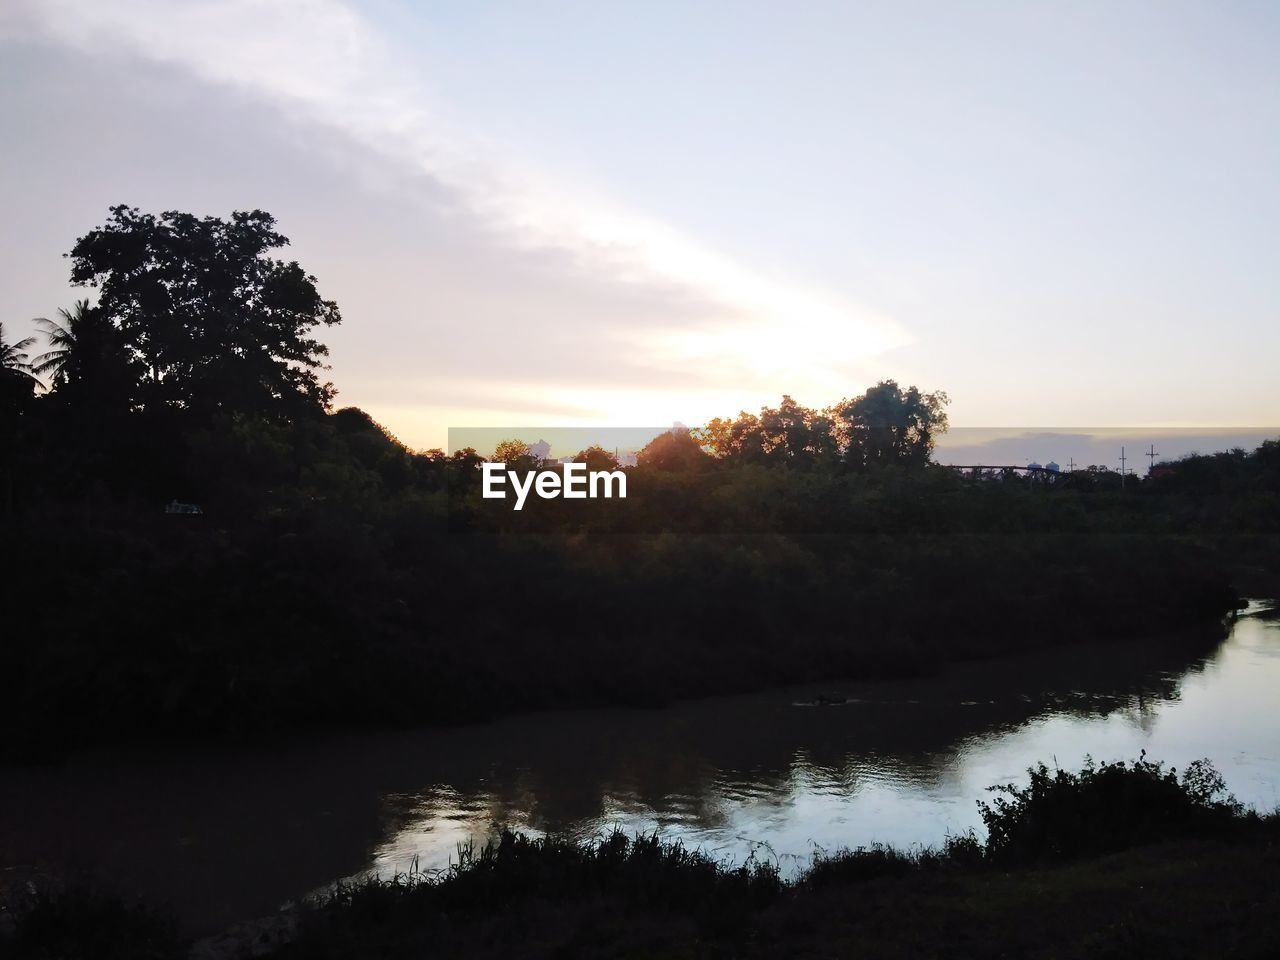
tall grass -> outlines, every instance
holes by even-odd
[[[393,920],[396,913],[416,914],[426,910],[486,912],[528,896],[551,899],[608,896],[618,896],[642,905],[695,913],[710,919],[757,909],[777,896],[785,888],[776,865],[753,857],[741,864],[728,864],[676,841],[664,841],[656,834],[628,836],[618,828],[596,841],[582,843],[558,837],[532,837],[506,829],[485,843],[459,845],[459,858],[445,870],[427,874],[415,871],[386,878],[374,876],[339,884],[313,908],[318,914],[330,917],[374,914]]]
[[[602,943],[635,945],[635,955],[648,955],[642,942],[716,944],[730,955],[751,943],[765,916],[822,917],[831,896],[866,888],[873,901],[880,884],[935,895],[940,887],[929,878],[993,879],[1069,859],[1084,860],[1146,844],[1197,837],[1221,840],[1240,837],[1274,846],[1277,819],[1247,811],[1225,791],[1221,777],[1207,760],[1191,764],[1180,774],[1143,756],[1134,762],[1088,763],[1078,772],[1031,767],[1027,786],[995,786],[996,800],[979,804],[988,833],[984,840],[972,832],[952,837],[940,848],[921,847],[906,851],[876,846],[819,855],[799,877],[785,882],[775,863],[753,857],[737,865],[654,835],[628,836],[617,830],[587,844],[557,837],[533,838],[506,829],[485,843],[460,845],[458,858],[448,869],[346,881],[297,908],[297,938],[268,955],[299,960],[437,955],[439,944],[463,945],[462,954],[575,956],[575,943],[590,952]],[[151,912],[84,888],[28,891],[8,908],[9,931],[0,922],[0,955],[33,960],[86,957],[164,959],[184,954],[171,923]],[[537,938],[536,951],[517,939]]]
[[[139,903],[129,901],[84,880],[67,884],[50,882],[33,883],[18,890],[0,904],[0,957],[27,960],[171,960],[186,955],[176,922],[169,917]]]

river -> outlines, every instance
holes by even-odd
[[[1150,639],[1121,644],[1076,646],[954,667],[937,677],[886,682],[836,683],[688,702],[653,710],[616,709],[546,713],[442,730],[350,734],[255,749],[178,748],[95,751],[56,766],[0,769],[0,882],[11,886],[36,873],[83,872],[176,912],[192,934],[210,933],[236,920],[259,916],[338,878],[444,866],[468,838],[484,839],[496,824],[590,838],[617,825],[629,832],[655,830],[733,861],[755,854],[791,873],[818,851],[872,843],[929,844],[981,825],[977,804],[991,784],[1025,779],[1025,768],[1039,760],[1074,769],[1088,756],[1103,760],[1147,755],[1181,767],[1196,758],[1210,757],[1240,800],[1262,810],[1280,806],[1280,622],[1255,602],[1225,635]]]

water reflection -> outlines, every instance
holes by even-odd
[[[658,831],[737,860],[752,853],[774,857],[786,869],[808,861],[814,850],[873,842],[933,843],[981,824],[976,804],[990,784],[1019,779],[1027,766],[1041,759],[1075,767],[1089,754],[1099,758],[1134,757],[1141,750],[1179,765],[1206,755],[1215,759],[1242,800],[1268,808],[1280,800],[1280,763],[1276,760],[1277,708],[1268,692],[1279,678],[1280,634],[1263,619],[1248,616],[1236,626],[1227,644],[1205,646],[1203,637],[1115,647],[1085,647],[957,669],[945,677],[890,684],[859,684],[685,705],[659,713],[622,715],[566,731],[550,725],[524,730],[517,749],[524,758],[554,755],[564,761],[523,767],[505,781],[497,772],[472,815],[448,793],[418,794],[411,809],[391,810],[392,833],[375,851],[370,868],[382,872],[443,865],[456,855],[457,844],[504,823],[531,832],[559,832],[586,839],[618,826],[628,831]]]
[[[791,869],[816,849],[881,841],[902,845],[934,841],[979,824],[975,803],[989,784],[1019,779],[1027,765],[1041,759],[1075,767],[1087,754],[1107,759],[1147,753],[1180,765],[1204,755],[1214,759],[1241,800],[1267,808],[1280,802],[1280,623],[1246,616],[1225,641],[1203,635],[1113,646],[1082,647],[965,666],[934,678],[875,684],[843,684],[696,702],[655,711],[615,710],[542,715],[450,730],[351,736],[255,752],[98,753],[57,769],[0,771],[0,865],[9,871],[88,866],[151,901],[168,901],[197,933],[261,913],[338,877],[444,865],[469,837],[483,838],[495,824],[589,838],[618,824],[628,831],[656,829],[735,860],[756,853]]]

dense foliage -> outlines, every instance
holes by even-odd
[[[1206,760],[1192,762],[1179,778],[1175,769],[1165,770],[1162,764],[1147,760],[1145,754],[1130,765],[1122,761],[1096,765],[1090,760],[1079,773],[1057,769],[1051,772],[1043,763],[1029,770],[1030,782],[1025,786],[1006,785],[993,789],[998,795],[992,804],[981,804],[982,818],[987,829],[986,855],[997,863],[1031,863],[1108,853],[1174,836],[1203,835],[1233,828],[1245,812],[1226,791],[1223,779]]]
[[[440,723],[541,706],[647,702],[790,681],[928,670],[948,661],[1087,637],[1121,637],[1219,620],[1233,608],[1239,572],[1223,558],[1248,555],[1258,571],[1274,570],[1273,536],[1280,531],[1280,445],[1187,460],[1122,491],[1113,473],[1075,473],[1051,483],[1011,476],[991,483],[960,476],[929,461],[935,437],[946,427],[945,396],[886,381],[820,412],[784,397],[779,407],[657,437],[628,470],[627,500],[536,501],[523,513],[478,496],[482,458],[535,468],[529,447],[513,440],[496,451],[411,452],[358,408],[329,410],[333,390],[316,375],[326,350],[310,333],[340,317],[301,267],[268,256],[287,242],[264,212],[236,213],[228,220],[118,208],[71,250],[72,278],[100,293],[43,325],[45,350],[25,341],[0,347],[5,390],[0,398],[0,549],[16,561],[0,584],[6,625],[0,645],[0,712],[6,753],[32,757],[100,739],[239,733],[334,723]],[[596,470],[616,466],[609,452],[593,447],[577,457]]]

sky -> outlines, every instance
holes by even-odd
[[[115,204],[216,215],[260,207],[275,214],[295,256],[342,309],[343,326],[324,331],[340,403],[361,406],[411,447],[445,446],[448,428],[695,423],[777,402],[783,393],[819,408],[888,377],[949,393],[954,426],[1018,428],[1017,437],[1055,428],[1192,428],[1200,434],[1280,425],[1280,6],[1265,2],[715,2],[443,2],[308,0],[7,0],[0,8],[0,318],[15,334],[78,297],[62,255]]]

